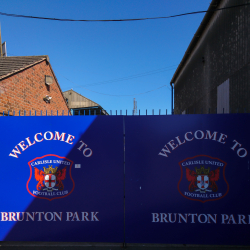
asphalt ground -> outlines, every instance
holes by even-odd
[[[246,250],[250,249],[250,246],[218,246],[210,245],[212,246],[204,245],[178,245],[156,244],[128,244],[124,246],[123,244],[111,243],[72,243],[64,242],[66,243],[59,242],[61,243],[52,242],[54,243],[36,242],[0,242],[0,250],[30,250],[36,249],[34,250],[121,250],[125,249],[132,250],[165,250],[163,249],[170,250],[200,250],[198,249],[207,250],[237,250]]]

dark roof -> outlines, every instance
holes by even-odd
[[[45,55],[41,56],[24,56],[4,57],[0,57],[0,79],[4,78],[12,74],[29,67],[42,61],[45,60],[49,61],[49,57]]]
[[[209,23],[211,19],[218,11],[215,11],[216,9],[220,4],[223,0],[212,0],[208,9],[201,23],[189,45],[183,57],[170,82],[170,85],[175,82],[176,79],[182,70],[182,69],[185,65],[188,59],[195,47],[199,40],[200,40],[205,29]]]

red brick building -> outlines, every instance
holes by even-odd
[[[25,111],[26,115],[35,115],[35,112],[40,115],[42,110],[43,115],[50,115],[56,115],[58,110],[59,115],[67,115],[69,110],[68,106],[64,97],[61,89],[50,64],[48,56],[21,56],[17,57],[0,57],[0,115],[4,113],[9,113],[11,115],[19,113],[23,116]]]

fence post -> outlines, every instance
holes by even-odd
[[[42,109],[41,111],[41,117],[42,115]]]
[[[140,108],[139,110],[139,117],[140,115]]]
[[[147,108],[146,110],[146,116],[147,114]]]
[[[167,114],[167,108],[166,110],[166,116]]]
[[[9,115],[9,110],[8,112],[8,117]]]
[[[20,109],[19,111],[19,117],[20,115]]]
[[[13,116],[15,116],[15,111],[13,111]]]
[[[126,110],[126,117],[127,115],[127,108]]]
[[[3,112],[3,117],[4,115],[4,110]]]
[[[159,109],[159,116],[161,113],[161,109]]]

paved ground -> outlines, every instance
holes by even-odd
[[[96,243],[50,243],[38,242],[34,243],[30,242],[0,242],[0,250],[34,250],[32,249],[41,250],[98,250],[121,250],[125,249],[130,250],[165,250],[163,249],[170,250],[200,250],[198,249],[207,250],[236,250],[246,250],[250,249],[250,246],[217,246],[185,245],[171,245],[145,244],[147,245],[139,244],[129,244],[124,247],[123,244],[118,244]]]

